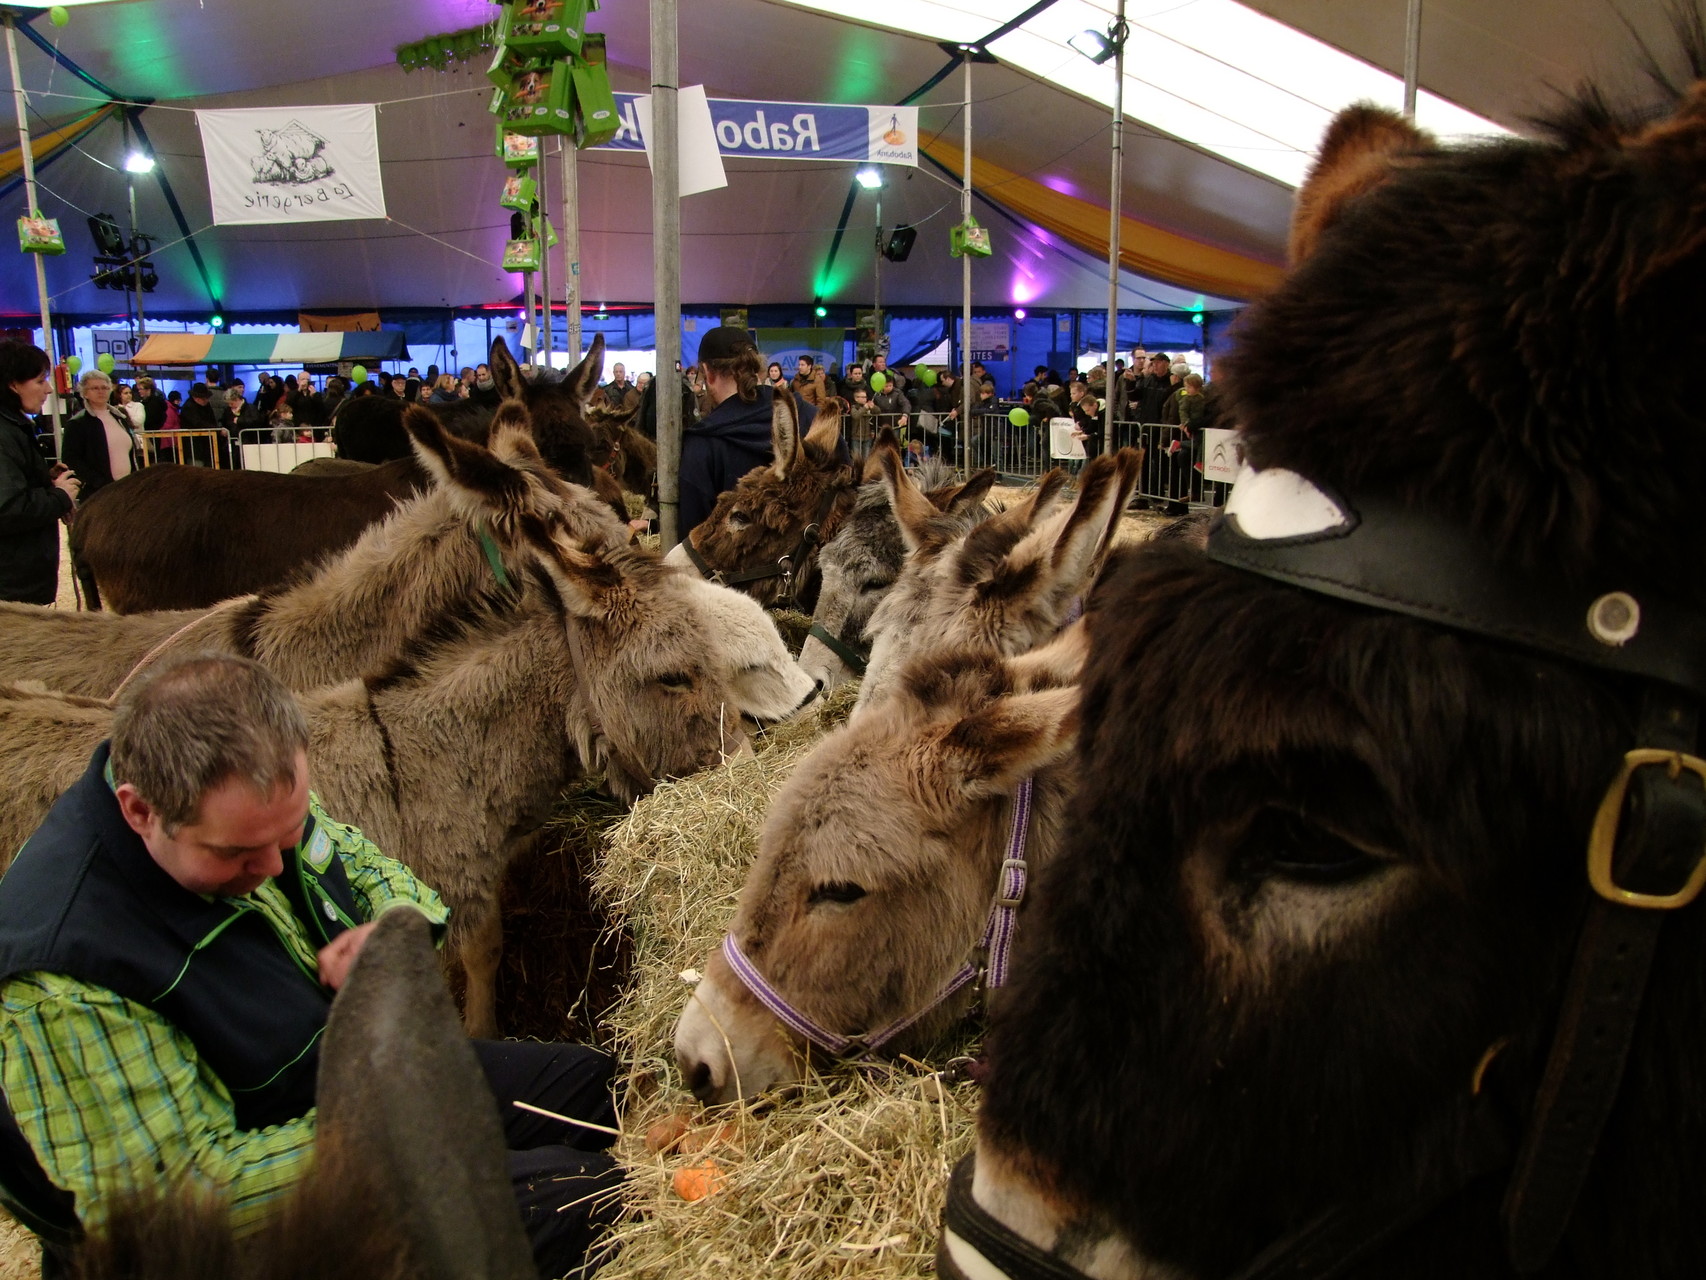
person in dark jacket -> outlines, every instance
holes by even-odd
[[[110,403],[113,388],[109,375],[93,370],[84,372],[78,383],[85,407],[84,411],[64,422],[60,458],[83,484],[80,498],[84,500],[113,481],[124,477],[141,466],[140,452],[128,416]]]
[[[191,386],[188,400],[179,411],[180,429],[217,432],[213,439],[201,438],[185,441],[186,453],[199,465],[211,465],[213,454],[212,443],[217,442],[220,467],[231,467],[229,434],[220,427],[211,405],[211,390],[204,382],[196,382]]]
[[[684,429],[679,480],[679,532],[683,536],[711,515],[718,496],[754,468],[773,460],[771,420],[775,389],[759,383],[764,367],[759,353],[745,329],[721,326],[706,333],[699,346],[699,366],[712,407],[698,423]],[[800,431],[803,435],[816,415],[812,405],[798,402]]]
[[[0,600],[52,605],[58,592],[59,520],[74,509],[82,483],[62,464],[49,465],[37,447],[31,417],[40,411],[48,394],[49,357],[31,344],[0,341]]]
[[[165,429],[167,413],[166,402],[152,378],[144,376],[137,379],[135,385],[135,391],[144,411],[143,429],[147,431],[157,431]]]

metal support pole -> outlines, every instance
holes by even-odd
[[[1420,37],[1422,16],[1422,0],[1409,0],[1408,5],[1405,56],[1404,89],[1404,113],[1407,118],[1414,120],[1419,74]]]
[[[973,407],[975,400],[971,374],[971,333],[972,319],[971,256],[969,252],[962,256],[962,327],[961,372],[962,400],[961,425],[962,455],[970,450]],[[962,167],[961,218],[963,225],[971,220],[972,180],[972,128],[971,117],[972,95],[972,51],[968,49],[963,52],[964,63]],[[969,457],[963,465],[970,466]]]
[[[142,255],[137,252],[140,245],[135,188],[135,175],[129,170],[130,142],[130,118],[128,110],[123,115],[130,239],[130,248],[132,259],[132,283],[135,300],[137,350],[146,338],[146,327],[142,281]]]
[[[674,547],[685,530],[679,530],[679,477],[682,440],[680,381],[676,371],[681,355],[680,316],[680,191],[678,149],[678,120],[679,58],[677,0],[650,0],[651,109],[652,201],[654,252],[654,307],[658,393],[656,397],[660,544],[665,552]]]
[[[544,365],[548,368],[552,367],[553,340],[552,291],[547,226],[549,208],[548,147],[542,137],[539,147],[536,202],[539,212],[537,230],[540,242],[540,286],[542,297],[542,333],[539,347],[544,353]]]
[[[33,214],[39,210],[30,134],[28,129],[25,96],[22,86],[13,16],[10,10],[3,10],[0,15],[3,20],[19,137],[26,196],[26,213]],[[43,339],[51,366],[58,365],[42,254],[33,254]],[[56,458],[60,450],[62,430],[56,379],[50,402]]]
[[[1121,241],[1121,202],[1123,179],[1123,90],[1125,49],[1128,33],[1125,0],[1118,0],[1114,26],[1111,32],[1115,46],[1114,65],[1115,87],[1112,111],[1107,336],[1107,357],[1105,369],[1104,450],[1112,453],[1115,448],[1114,424],[1116,391],[1115,368]]]
[[[873,274],[875,329],[875,350],[886,355],[882,348],[883,326],[881,299],[881,264],[883,260],[883,247],[882,187],[878,187],[875,192],[876,218],[875,251]]]
[[[581,358],[580,265],[578,193],[578,152],[571,142],[564,140],[561,144],[564,226],[560,233],[564,249],[565,332],[569,367],[575,366]]]

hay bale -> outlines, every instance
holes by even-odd
[[[754,756],[659,788],[614,829],[593,889],[632,937],[634,978],[629,995],[606,1020],[620,1060],[630,1065],[623,1129],[615,1152],[632,1170],[627,1192],[632,1214],[611,1236],[617,1254],[599,1273],[606,1280],[715,1274],[721,1280],[755,1280],[782,1275],[897,1277],[929,1273],[947,1173],[971,1144],[976,1095],[972,1086],[945,1082],[916,1061],[868,1068],[838,1067],[777,1098],[694,1116],[699,1127],[671,1150],[649,1151],[644,1134],[698,1106],[681,1088],[671,1046],[674,1025],[689,991],[680,974],[700,967],[726,928],[749,867],[767,804],[794,765],[849,712],[857,688],[844,687],[817,714],[774,731]],[[691,1203],[676,1193],[675,1173],[714,1160],[722,1189]],[[965,1046],[949,1044],[934,1062]]]

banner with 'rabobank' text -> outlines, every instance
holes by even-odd
[[[720,152],[724,157],[751,157],[918,165],[917,107],[907,107],[770,102],[710,98],[709,103]],[[605,149],[644,150],[643,136],[634,104],[637,94],[616,93],[620,129]]]

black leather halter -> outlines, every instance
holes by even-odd
[[[691,531],[682,538],[682,545],[689,560],[704,578],[720,585],[733,587],[778,577],[784,578],[782,592],[775,603],[792,605],[797,600],[796,585],[808,561],[821,543],[821,525],[826,522],[841,491],[832,487],[825,492],[814,520],[803,529],[799,540],[792,552],[779,557],[771,564],[752,570],[734,573],[713,569],[693,543]]]
[[[1536,1101],[1520,1135],[1509,1137],[1475,1096],[1457,1099],[1469,1129],[1480,1136],[1436,1188],[1377,1188],[1336,1206],[1271,1245],[1239,1272],[1236,1280],[1329,1280],[1393,1242],[1459,1195],[1503,1181],[1505,1241],[1509,1260],[1519,1275],[1541,1271],[1565,1236],[1619,1088],[1660,930],[1672,912],[1693,902],[1706,880],[1706,760],[1699,759],[1700,707],[1706,699],[1706,617],[1680,601],[1644,591],[1639,598],[1610,581],[1580,586],[1502,565],[1468,528],[1380,494],[1332,495],[1296,476],[1267,472],[1242,478],[1208,539],[1209,559],[1308,591],[1411,617],[1629,679],[1637,690],[1636,737],[1586,836],[1585,878],[1593,889]],[[1079,1272],[1017,1236],[977,1206],[970,1193],[970,1157],[950,1186],[945,1227],[1013,1280],[1083,1280]],[[1288,504],[1319,517],[1290,528],[1283,517]],[[938,1255],[939,1275],[958,1276],[945,1242]]]
[[[807,633],[808,638],[815,638],[825,645],[852,671],[862,677],[866,672],[870,655],[868,646],[862,649],[848,645],[832,633],[819,622],[813,621]]]

